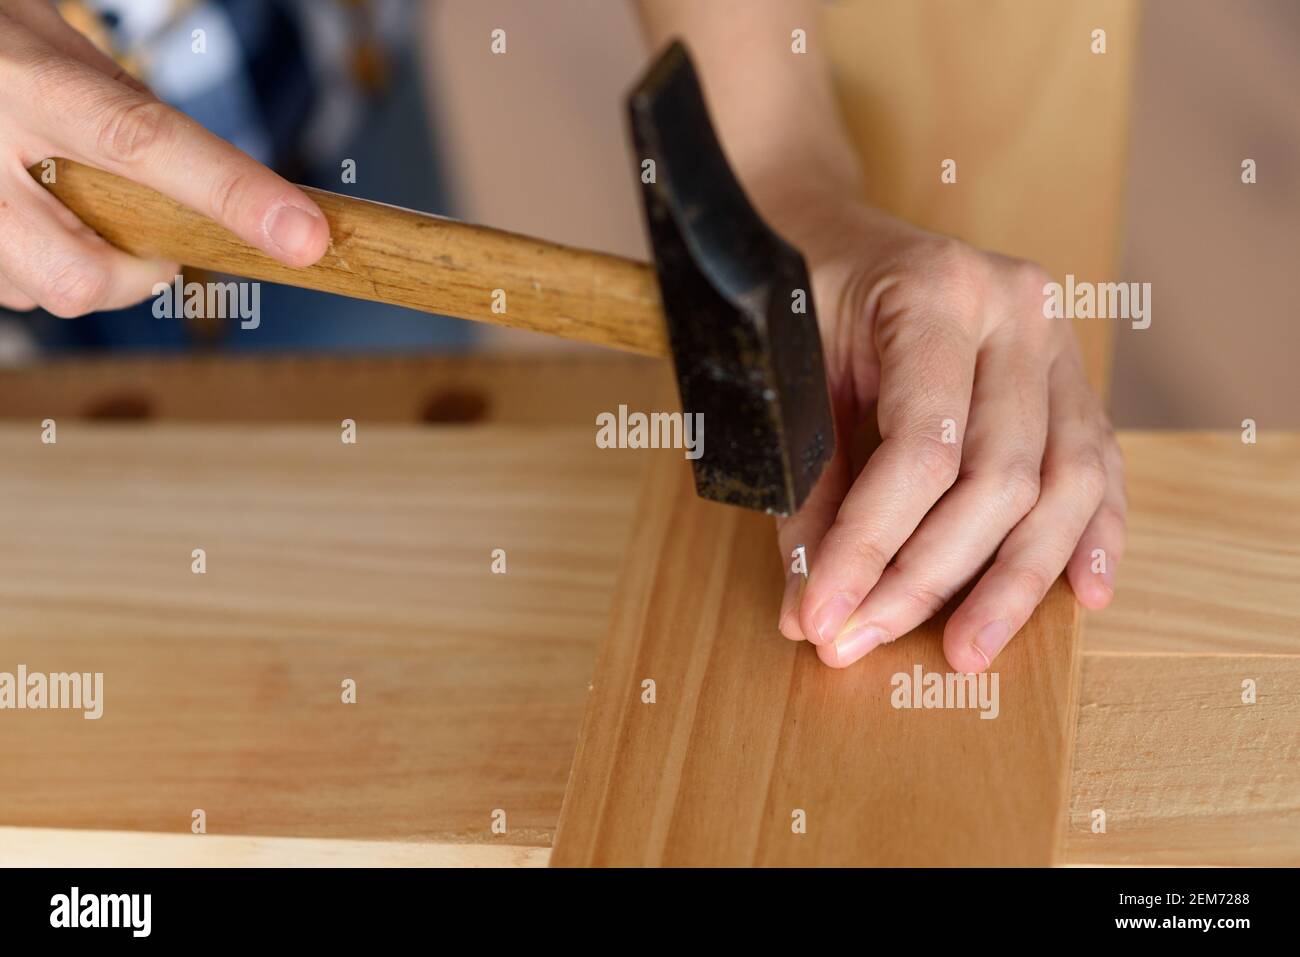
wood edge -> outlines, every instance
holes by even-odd
[[[1072,608],[1072,620],[1070,624],[1070,655],[1067,698],[1063,712],[1064,728],[1062,745],[1066,759],[1063,764],[1062,777],[1058,784],[1057,809],[1055,830],[1056,838],[1052,845],[1049,861],[1050,866],[1060,866],[1065,859],[1067,834],[1070,818],[1070,790],[1073,776],[1081,703],[1083,651],[1083,630],[1086,621],[1082,608],[1063,573],[1061,577],[1062,591]]]
[[[588,698],[561,804],[549,865],[555,867],[590,866],[608,789],[599,787],[600,807],[596,812],[597,826],[585,829],[588,839],[579,845],[577,837],[569,837],[571,816],[576,813],[573,797],[580,774],[587,774],[587,754],[590,732],[600,720],[601,702],[594,681],[619,654],[622,629],[612,609],[594,661]],[[652,548],[651,554],[657,555],[667,530],[656,518],[658,510],[653,505],[662,494],[665,485],[674,485],[672,470],[684,466],[678,457],[658,454],[642,474],[634,522],[616,580],[616,589],[633,578],[639,565],[644,561],[643,548]]]
[[[0,826],[0,867],[353,867],[544,867],[551,854],[549,847],[503,843],[481,844],[411,841],[390,842],[346,839],[81,830]]]

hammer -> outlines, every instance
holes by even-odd
[[[647,355],[673,357],[683,411],[701,414],[709,438],[694,465],[697,494],[705,498],[777,514],[790,514],[801,506],[834,451],[834,432],[810,282],[803,257],[760,220],[730,168],[713,129],[696,73],[683,45],[673,43],[627,97],[632,137],[654,265],[304,187],[330,226],[330,246],[321,260],[306,269],[282,265],[197,212],[132,181],[64,159],[35,165],[30,172],[105,240],[138,257],[172,260],[208,270],[531,330]]]

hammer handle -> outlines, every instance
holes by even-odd
[[[126,252],[145,258],[171,260],[208,270],[403,306],[419,310],[530,330],[642,354],[669,355],[666,327],[654,272],[648,264],[305,187],[329,223],[331,242],[323,258],[311,267],[295,268],[279,263],[208,218],[145,186],[69,160],[57,159],[53,182],[43,183],[42,163],[31,168],[32,175],[99,235]]]

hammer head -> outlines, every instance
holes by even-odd
[[[756,213],[730,168],[713,129],[696,73],[682,44],[673,43],[629,95],[629,109],[646,216],[684,413],[703,413],[705,449],[694,464],[697,493],[703,498],[784,515],[798,510],[834,452],[835,436],[810,281],[802,255],[776,235]]]

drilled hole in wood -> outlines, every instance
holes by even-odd
[[[420,421],[431,424],[467,424],[481,421],[485,418],[488,408],[488,401],[483,394],[470,391],[446,390],[434,394],[425,403]]]
[[[89,404],[84,413],[86,419],[114,421],[138,421],[153,418],[154,412],[152,400],[144,393],[128,393],[113,394],[96,399]]]

